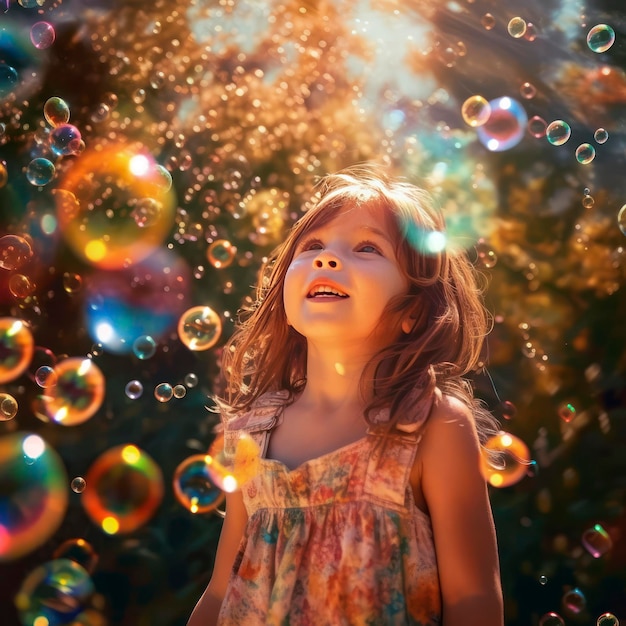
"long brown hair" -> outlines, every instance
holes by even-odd
[[[388,226],[396,241],[396,257],[409,285],[408,293],[390,300],[383,314],[380,324],[392,316],[410,320],[411,329],[375,355],[364,370],[360,383],[362,395],[367,401],[365,420],[383,408],[389,408],[390,418],[386,428],[393,429],[400,415],[410,415],[421,399],[432,396],[435,386],[463,401],[473,411],[481,442],[497,430],[495,420],[473,397],[471,386],[465,376],[479,366],[482,345],[489,328],[489,317],[483,304],[480,277],[463,250],[451,249],[445,242],[445,223],[442,215],[434,206],[426,191],[407,182],[390,179],[379,166],[366,164],[351,167],[323,178],[318,187],[318,201],[290,230],[285,240],[270,256],[261,270],[254,303],[240,311],[237,328],[223,350],[222,367],[227,383],[225,398],[220,403],[235,413],[250,409],[259,396],[269,391],[288,390],[292,402],[306,384],[307,340],[288,325],[283,304],[283,286],[286,273],[298,244],[307,233],[329,222],[344,207],[383,206],[388,220]]]

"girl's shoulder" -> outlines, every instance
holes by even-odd
[[[435,409],[441,402],[443,393],[436,387],[431,390],[427,390],[422,387],[416,387],[406,395],[400,404],[398,411],[398,417],[394,427],[402,433],[411,434],[416,433],[423,428]],[[373,425],[384,425],[390,418],[390,411],[387,407],[377,412],[371,419]]]
[[[269,430],[275,426],[283,408],[289,397],[289,392],[285,390],[277,391],[267,392],[258,397],[249,409],[245,411],[236,413],[230,411],[226,408],[222,408],[221,415],[224,430],[235,431],[249,431]]]

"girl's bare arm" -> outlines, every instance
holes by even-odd
[[[188,621],[186,626],[212,626],[217,623],[217,619],[226,590],[232,568],[243,534],[247,520],[247,515],[240,491],[226,495],[226,512],[218,544],[213,572],[209,584],[196,605]]]
[[[443,397],[437,403],[431,415],[421,445],[420,455],[422,487],[432,521],[443,602],[443,626],[503,626],[503,605],[495,530],[485,480],[479,470],[480,446],[471,413],[461,402],[449,397]]]

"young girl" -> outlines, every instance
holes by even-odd
[[[503,618],[496,540],[486,486],[479,469],[481,442],[496,429],[490,415],[475,402],[463,376],[478,366],[487,320],[471,264],[462,252],[445,248],[444,222],[421,190],[405,182],[390,180],[375,166],[356,166],[323,179],[316,206],[304,214],[269,260],[257,290],[257,298],[224,350],[224,368],[230,388],[222,403],[226,453],[233,453],[240,433],[249,433],[260,446],[259,472],[228,498],[212,579],[189,619],[188,626],[227,625],[238,626],[275,625],[307,626],[386,625],[502,626]]]

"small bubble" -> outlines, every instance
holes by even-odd
[[[597,619],[596,626],[619,626],[619,619],[613,614],[609,612],[600,615]]]
[[[86,486],[86,480],[82,477],[74,477],[71,482],[71,488],[74,492],[79,494],[83,492]]]
[[[519,17],[512,17],[508,24],[507,28],[509,35],[514,38],[520,38],[524,36],[526,32],[527,26],[526,22],[523,18]]]
[[[137,358],[144,360],[150,359],[156,352],[157,345],[155,340],[150,335],[143,335],[134,340],[132,348],[134,353]]]
[[[590,195],[586,193],[583,197],[582,202],[582,206],[586,209],[590,209],[594,206],[595,202],[594,198]]]
[[[487,122],[491,114],[491,107],[488,101],[483,97],[479,95],[474,95],[465,100],[461,108],[461,112],[464,122],[472,127],[476,127],[481,126]]]
[[[68,105],[62,98],[54,96],[50,98],[45,102],[43,111],[45,119],[50,125],[55,127],[59,125],[65,124],[69,121],[70,115],[70,110]]]
[[[206,256],[210,264],[217,269],[224,268],[232,264],[238,249],[227,240],[220,239],[215,241],[208,247]]]
[[[34,47],[40,50],[47,49],[54,43],[56,36],[55,30],[51,23],[40,21],[33,24],[30,30],[30,39]]]
[[[596,154],[595,149],[591,144],[587,143],[583,143],[577,147],[576,152],[576,158],[579,163],[583,164],[587,164],[591,163],[594,159]]]
[[[142,396],[143,391],[143,387],[142,383],[138,380],[131,380],[126,384],[125,389],[125,393],[127,397],[133,400],[137,399]]]
[[[535,87],[532,83],[528,82],[524,82],[520,87],[520,94],[523,98],[527,99],[531,99],[535,97],[537,91]]]
[[[16,400],[13,396],[9,394],[4,392],[0,392],[0,422],[5,421],[9,421],[13,419],[16,415],[18,411],[18,404]]]
[[[539,578],[539,583],[542,585],[546,585],[548,581],[548,577],[545,575],[540,575]]]
[[[33,252],[30,244],[25,238],[15,235],[5,235],[0,238],[0,268],[12,271],[19,269],[27,263],[33,256]]]
[[[198,376],[194,373],[189,373],[185,376],[184,381],[185,385],[189,388],[193,388],[197,386],[198,382]]]
[[[509,420],[514,418],[517,412],[517,409],[513,402],[509,401],[502,401],[497,408],[499,413],[504,419]]]
[[[588,46],[593,52],[600,53],[607,51],[615,42],[615,32],[613,28],[606,24],[598,24],[589,30],[587,37],[587,42]]]
[[[63,275],[63,287],[67,294],[76,294],[81,290],[82,286],[82,278],[79,274],[75,273],[65,272]]]
[[[568,423],[572,421],[576,416],[576,409],[573,404],[565,402],[567,403],[562,403],[559,407],[558,412],[559,416],[564,422]]]
[[[569,124],[562,120],[555,120],[548,125],[546,131],[546,136],[549,142],[553,145],[558,146],[562,145],[568,141],[571,135],[571,128]]]
[[[57,382],[57,378],[56,373],[53,367],[46,365],[41,365],[36,371],[34,376],[36,384],[42,388],[48,388],[54,386]]]
[[[619,228],[622,234],[626,235],[626,204],[624,204],[618,213],[617,220]]]
[[[34,186],[44,186],[51,182],[54,177],[56,170],[54,164],[49,160],[43,157],[39,157],[32,160],[26,168],[26,177],[30,184]]]
[[[19,76],[17,70],[3,61],[0,61],[0,97],[6,96],[14,90],[19,81]]]
[[[481,23],[483,27],[487,30],[491,30],[495,27],[496,23],[496,21],[494,17],[491,13],[486,13],[482,16],[481,21]]]
[[[169,401],[173,396],[173,390],[172,386],[168,383],[164,382],[159,384],[155,387],[154,394],[155,398],[160,402],[164,403]]]
[[[595,558],[599,558],[611,550],[613,544],[610,536],[604,528],[599,524],[595,524],[594,526],[584,531],[581,541],[586,550]]]
[[[562,617],[558,614],[554,612],[550,612],[543,615],[539,620],[539,626],[565,626],[565,623]]]
[[[539,139],[546,136],[547,123],[544,119],[539,116],[534,116],[529,119],[527,127],[530,134],[534,137]]]
[[[577,588],[569,590],[563,595],[562,602],[563,610],[570,615],[579,615],[586,609],[586,599],[582,591]]]
[[[608,140],[609,136],[609,135],[608,131],[603,128],[598,128],[594,133],[594,140],[599,144],[603,144]]]
[[[187,389],[184,385],[180,384],[173,386],[173,396],[178,399],[185,397],[186,393],[187,393]]]

